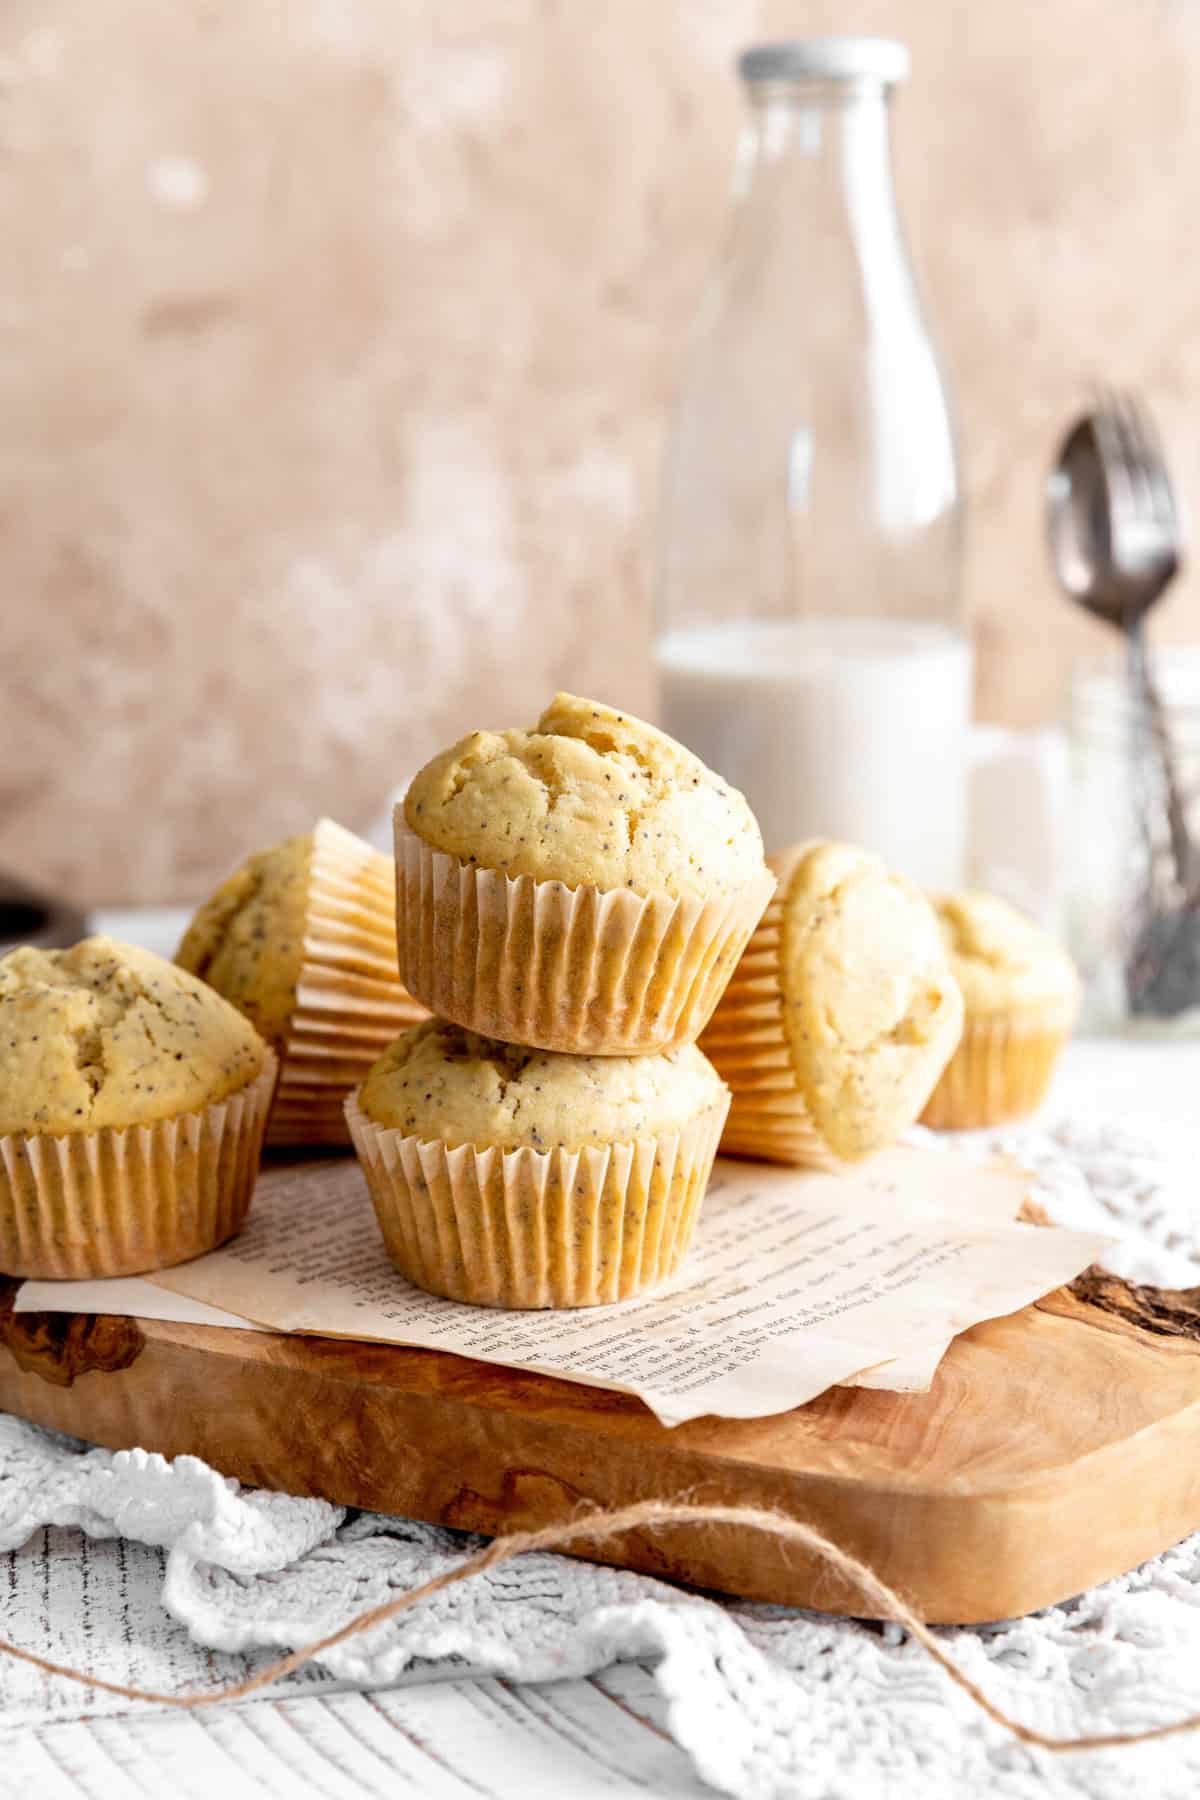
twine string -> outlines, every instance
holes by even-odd
[[[761,1508],[647,1500],[609,1511],[586,1512],[536,1530],[509,1533],[411,1590],[359,1614],[333,1632],[297,1648],[243,1680],[214,1691],[169,1694],[111,1681],[57,1662],[0,1638],[0,1653],[38,1668],[42,1672],[129,1700],[192,1710],[242,1699],[269,1686],[333,1648],[412,1609],[438,1593],[532,1551],[604,1544],[627,1532],[689,1524],[722,1525],[757,1530],[809,1552],[835,1572],[875,1615],[901,1625],[980,1711],[1023,1744],[1055,1754],[1141,1745],[1200,1729],[1200,1712],[1149,1729],[1055,1738],[1017,1720],[996,1703],[953,1659],[920,1615],[869,1566],[811,1525]]]

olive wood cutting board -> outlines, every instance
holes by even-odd
[[[1010,1617],[1045,1606],[1132,1566],[1200,1526],[1200,1291],[1145,1290],[1094,1271],[1019,1313],[978,1326],[957,1339],[925,1396],[839,1388],[785,1415],[742,1421],[702,1419],[668,1430],[635,1398],[426,1350],[102,1316],[12,1313],[16,1284],[0,1279],[0,1408],[105,1446],[194,1454],[241,1481],[492,1534],[563,1520],[583,1503],[607,1508],[656,1497],[773,1507],[814,1524],[868,1563],[932,1620],[968,1622]],[[628,1536],[595,1553],[605,1560],[692,1585],[834,1612],[862,1611],[858,1597],[804,1554],[752,1530],[693,1524]]]

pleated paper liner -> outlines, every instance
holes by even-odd
[[[278,1091],[267,1131],[271,1145],[348,1145],[344,1109],[344,1099],[398,1034],[427,1015],[405,990],[398,974],[395,934],[395,876],[393,860],[329,820],[321,820],[314,830],[301,969],[296,1004],[284,1049]]]
[[[726,1153],[830,1170],[845,1166],[830,1150],[813,1122],[797,1082],[784,1030],[784,999],[779,977],[784,902],[788,881],[802,850],[792,857],[773,861],[780,883],[759,924],[700,1041],[700,1045],[732,1092],[729,1117],[720,1148]]]
[[[268,1050],[263,1072],[244,1088],[203,1109],[146,1125],[60,1135],[0,1134],[0,1272],[25,1278],[82,1279],[138,1274],[177,1264],[212,1250],[239,1230],[249,1208],[258,1172],[265,1127],[277,1073],[276,1058]]]
[[[347,1116],[389,1256],[400,1272],[427,1291],[468,1303],[516,1309],[585,1307],[617,1301],[648,1290],[675,1273],[690,1244],[726,1114],[724,1101],[677,1130],[607,1147],[549,1151],[452,1148],[383,1127],[364,1117],[353,1095],[347,1102]]]
[[[1057,1061],[1070,1033],[1072,1007],[1049,1009],[1042,1024],[1034,1020],[968,1018],[958,1047],[943,1073],[921,1117],[921,1123],[939,1130],[977,1129],[1023,1119],[1036,1111],[1045,1097]]]
[[[434,1013],[475,1032],[509,1042],[566,1053],[632,1055],[657,1053],[695,1041],[714,1008],[775,886],[767,870],[738,894],[705,900],[567,885],[476,867],[431,847],[409,830],[398,807],[395,816],[397,888],[396,911],[401,974],[408,988]]]

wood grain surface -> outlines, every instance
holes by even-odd
[[[1062,1599],[1167,1547],[1200,1523],[1200,1292],[1139,1289],[1095,1271],[1020,1313],[976,1327],[955,1342],[928,1396],[836,1388],[809,1405],[765,1420],[701,1419],[669,1431],[636,1399],[429,1351],[124,1319],[11,1312],[11,1287],[0,1294],[0,1407],[103,1445],[195,1454],[242,1481],[495,1534],[560,1519],[582,1504],[606,1507],[657,1496],[777,1507],[834,1535],[934,1620],[967,1622],[1018,1615]],[[692,1526],[630,1536],[602,1552],[605,1559],[694,1585],[836,1612],[859,1610],[856,1597],[814,1562],[759,1535],[727,1528]]]

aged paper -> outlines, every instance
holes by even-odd
[[[861,1371],[840,1384],[893,1392],[916,1393],[929,1391],[943,1357],[953,1341],[951,1337],[938,1344],[889,1361],[873,1369]],[[1029,1177],[1017,1165],[1011,1165],[1015,1180],[991,1179],[1003,1169],[998,1159],[992,1159],[987,1179],[976,1179],[971,1186],[971,1213],[976,1222],[1002,1223],[1016,1220],[1029,1187]],[[928,1186],[912,1191],[905,1186],[907,1206],[915,1213],[936,1214],[954,1199],[931,1181]]]
[[[268,1331],[270,1327],[139,1277],[72,1282],[28,1281],[19,1289],[16,1311],[99,1312],[210,1326]],[[848,1377],[840,1384],[907,1393],[928,1391],[952,1336]],[[974,1223],[1006,1222],[1016,1217],[1029,1182],[1020,1170],[1006,1171],[994,1163],[971,1178],[970,1209]],[[903,1178],[889,1190],[889,1202],[913,1216],[946,1216],[947,1208],[961,1207],[961,1163],[956,1159],[949,1166],[957,1179],[948,1186],[934,1178],[934,1171],[924,1170],[921,1182]],[[324,1161],[295,1172],[307,1180],[321,1181],[330,1168]],[[712,1191],[716,1192],[727,1168],[735,1181],[744,1165],[718,1163]],[[873,1166],[871,1181],[890,1182],[889,1163],[882,1159]],[[792,1181],[795,1175],[763,1170],[759,1179]],[[909,1166],[902,1161],[895,1166],[903,1173]]]
[[[1015,1310],[1079,1272],[1108,1245],[1101,1235],[994,1222],[996,1211],[1013,1211],[1028,1181],[1011,1168],[978,1166],[947,1152],[899,1148],[849,1176],[833,1176],[724,1161],[717,1165],[693,1251],[677,1278],[651,1295],[612,1306],[571,1312],[517,1313],[471,1307],[429,1296],[403,1280],[387,1261],[357,1164],[333,1160],[266,1172],[244,1232],[225,1249],[154,1277],[155,1284],[279,1330],[377,1340],[432,1348],[638,1394],[665,1424],[704,1415],[752,1418],[795,1407],[848,1377],[915,1352],[938,1353],[953,1335],[982,1319]]]
[[[142,1277],[121,1277],[74,1281],[26,1280],[18,1291],[13,1310],[20,1313],[39,1312],[99,1313],[216,1327],[263,1330],[268,1328],[185,1295],[173,1293]]]

